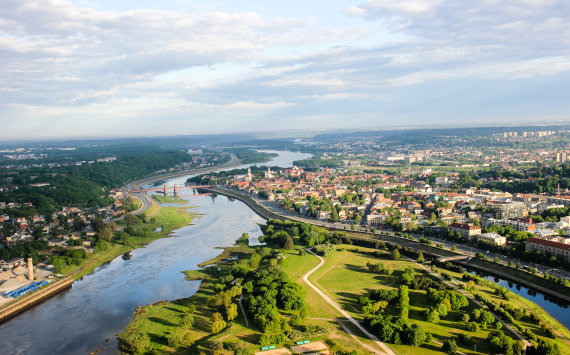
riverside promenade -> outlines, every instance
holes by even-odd
[[[564,290],[566,287],[518,269],[512,268],[481,259],[469,258],[462,254],[420,243],[417,241],[404,238],[379,232],[375,233],[358,231],[347,230],[336,226],[330,226],[329,223],[304,218],[296,216],[289,212],[285,215],[269,209],[250,196],[236,191],[219,187],[203,188],[203,190],[213,193],[216,193],[242,201],[256,213],[264,219],[276,219],[283,220],[288,219],[300,222],[308,223],[322,227],[332,231],[339,231],[347,233],[352,239],[373,240],[378,240],[417,250],[429,256],[440,259],[448,259],[452,262],[493,275],[513,281],[564,301],[570,302],[570,293]],[[542,286],[532,281],[534,279],[542,284],[553,284],[549,287]]]
[[[40,302],[66,289],[70,288],[74,280],[72,277],[68,277],[54,282],[43,288],[32,293],[27,297],[23,297],[22,299],[18,299],[14,302],[9,304],[0,310],[0,323],[5,321],[11,318]]]

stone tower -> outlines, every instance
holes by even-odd
[[[33,265],[32,258],[27,258],[28,268],[28,278],[31,282],[34,278]]]

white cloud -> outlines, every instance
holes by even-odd
[[[487,93],[489,88],[516,82],[527,102],[536,85],[559,89],[570,72],[570,3],[559,0],[483,0],[476,3],[446,0],[373,0],[342,10],[339,3],[327,4],[337,8],[340,19],[323,19],[317,5],[288,18],[263,14],[235,3],[243,12],[216,8],[217,4],[178,11],[134,9],[129,11],[101,11],[62,0],[3,0],[0,7],[0,124],[31,127],[41,121],[56,132],[74,119],[81,122],[81,129],[104,132],[110,128],[98,124],[101,116],[121,127],[143,127],[173,120],[189,127],[199,126],[234,130],[248,123],[268,129],[280,124],[286,127],[302,122],[316,122],[320,119],[333,125],[347,123],[346,117],[357,118],[363,123],[398,111],[406,120],[414,116],[411,100],[429,106],[424,96],[449,98],[453,92],[465,95],[444,103],[452,106]],[[567,99],[556,104],[560,112],[567,112]],[[224,116],[242,125],[224,124]],[[13,128],[1,134],[16,134]],[[430,110],[416,110],[428,115]]]

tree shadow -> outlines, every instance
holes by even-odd
[[[246,334],[238,335],[237,338],[247,343],[256,344],[257,344],[259,340],[259,336],[258,334],[248,333]]]
[[[177,313],[184,313],[183,311],[175,308],[169,307],[164,307],[164,308]]]
[[[179,325],[177,324],[160,318],[154,317],[149,317],[148,319],[151,321],[167,326],[172,327],[176,327]]]
[[[159,335],[152,333],[148,333],[149,338],[151,341],[152,342],[163,345],[167,346],[168,344],[168,340],[165,336]]]

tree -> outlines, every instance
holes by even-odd
[[[478,321],[481,316],[481,311],[479,309],[475,309],[472,311],[473,319],[476,321]]]
[[[442,346],[442,351],[448,354],[456,354],[458,350],[455,340],[451,339],[446,339],[448,340],[445,340]]]
[[[484,325],[492,324],[495,320],[495,318],[489,311],[483,310],[485,311],[481,312],[481,323]]]
[[[221,314],[217,312],[213,314],[211,321],[211,328],[210,326],[211,333],[216,334],[223,330],[225,328],[227,324],[223,319]]]
[[[426,335],[424,330],[419,326],[417,324],[413,324],[407,331],[407,335],[408,343],[414,347],[418,347],[422,345],[426,339]]]
[[[250,260],[250,267],[253,269],[257,269],[259,266],[261,259],[261,255],[256,253],[255,253],[251,255]]]
[[[469,322],[467,325],[467,330],[473,332],[478,332],[479,330],[479,325],[475,322]]]
[[[419,263],[423,263],[425,261],[423,253],[420,251],[418,255],[417,262]]]
[[[396,248],[392,250],[391,256],[393,260],[399,260],[400,258],[400,254],[397,248]]]
[[[447,316],[448,312],[448,307],[443,303],[439,303],[437,307],[437,310],[439,314],[442,318],[445,318]]]
[[[182,318],[181,325],[185,328],[191,328],[193,325],[195,320],[192,314],[185,314]]]
[[[558,344],[545,341],[541,339],[540,339],[534,350],[535,355],[536,354],[547,355],[558,355],[560,354],[560,350],[558,346]]]
[[[434,323],[438,323],[440,319],[439,314],[436,310],[428,310],[426,314],[426,320],[429,322]]]
[[[135,216],[129,213],[124,216],[124,221],[126,224],[126,225],[130,227],[132,225],[137,223],[137,220]]]
[[[401,307],[408,307],[409,305],[409,290],[407,286],[403,285],[402,284],[399,288],[398,293],[398,305]]]
[[[190,331],[186,330],[181,330],[183,331],[177,331],[172,334],[168,340],[168,343],[170,347],[174,347],[174,348],[182,346],[184,347],[188,347],[193,344],[192,334]]]
[[[464,323],[468,323],[470,319],[470,318],[469,314],[466,313],[462,315],[462,320]]]
[[[107,226],[105,226],[99,230],[98,234],[98,238],[105,241],[110,241],[112,238],[112,233],[111,229]]]
[[[226,318],[228,321],[232,321],[233,319],[237,318],[238,313],[237,308],[237,306],[234,302],[227,307],[226,308]]]
[[[282,247],[284,248],[282,249],[288,250],[292,249],[294,247],[294,243],[292,238],[289,235],[285,240]]]

